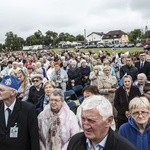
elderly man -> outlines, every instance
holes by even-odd
[[[135,148],[131,143],[121,136],[119,135],[110,128],[111,125],[113,120],[113,115],[112,106],[110,102],[105,98],[102,96],[98,95],[98,96],[95,95],[90,97],[86,100],[82,106],[82,111],[81,115],[82,121],[83,130],[84,132],[79,133],[73,136],[70,141],[68,146],[68,150],[104,150],[108,149],[115,150],[135,150]]]
[[[38,122],[36,117],[36,113],[35,109],[33,105],[19,100],[16,98],[17,94],[17,91],[20,85],[20,82],[16,77],[12,76],[5,76],[0,84],[0,150],[39,150],[39,143],[38,126]]]

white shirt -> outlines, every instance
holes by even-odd
[[[4,102],[4,107],[5,121],[7,127],[8,117],[9,116],[7,108],[9,108],[11,110],[11,114],[14,108],[14,106],[16,102],[16,100],[8,107]]]
[[[106,142],[108,135],[106,135],[104,139],[94,147],[92,145],[89,139],[86,139],[87,146],[87,150],[103,150],[105,147]],[[103,148],[100,148],[101,145]]]

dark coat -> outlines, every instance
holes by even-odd
[[[145,61],[144,65],[141,69],[140,66],[140,62],[135,63],[135,67],[138,69],[138,73],[143,73],[147,76],[147,80],[150,80],[150,62],[146,61]]]
[[[74,86],[82,84],[81,83],[81,73],[79,68],[77,68],[74,70],[69,68],[67,73],[68,75],[68,89],[72,89],[71,80],[75,80]]]
[[[36,108],[37,114],[38,116],[40,112],[43,111],[44,108],[43,107],[45,95],[44,93],[39,99],[37,105],[36,103]],[[48,104],[48,103],[47,102],[47,104]]]
[[[115,93],[114,104],[115,107],[118,112],[117,119],[120,119],[125,121],[126,123],[128,120],[126,116],[125,117],[125,112],[128,111],[129,102],[135,97],[140,96],[141,96],[141,94],[138,88],[133,86],[132,85],[129,93],[129,96],[127,96],[126,92],[123,87],[122,85],[121,87],[117,89]]]
[[[35,105],[39,102],[39,98],[45,93],[43,87],[43,85],[42,85],[39,91],[34,87],[36,86],[31,86],[29,91],[28,100],[27,101]]]
[[[84,69],[82,66],[80,67],[81,77],[82,85],[85,86],[90,84],[90,81],[89,76],[91,71],[89,66],[86,66]],[[89,77],[86,79],[85,76]]]
[[[18,100],[17,99],[12,113],[9,121],[7,126],[7,128],[5,124],[4,107],[4,103],[2,102],[0,102],[0,150],[39,150],[39,140],[38,127],[38,123],[34,106],[32,104],[22,101]],[[16,138],[10,138],[10,128],[15,126],[15,124],[17,124],[18,130],[18,137]]]
[[[110,128],[108,135],[108,136],[104,150],[136,150],[136,148],[127,140],[112,130]],[[86,138],[83,132],[79,133],[78,133],[72,137],[69,143],[67,150],[87,150],[86,145]]]

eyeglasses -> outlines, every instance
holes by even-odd
[[[138,117],[139,115],[143,115],[141,116],[145,117],[150,113],[145,111],[139,111],[141,112],[136,112],[132,113],[133,118],[134,117]]]
[[[39,80],[33,80],[32,82],[34,83],[35,82],[39,82]]]

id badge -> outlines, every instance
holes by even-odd
[[[18,136],[18,128],[16,123],[14,127],[10,127],[10,138],[17,138]]]

